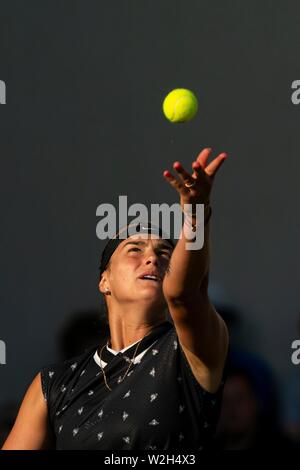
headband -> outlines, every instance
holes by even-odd
[[[104,272],[111,257],[117,247],[121,244],[123,240],[133,235],[138,234],[145,233],[158,235],[159,237],[164,239],[174,248],[175,246],[174,241],[166,236],[160,227],[158,227],[150,223],[137,223],[139,224],[128,225],[122,229],[111,239],[107,243],[102,253],[100,266],[99,268],[100,272],[100,276]],[[119,238],[122,233],[122,238]],[[125,236],[123,235],[125,231]]]

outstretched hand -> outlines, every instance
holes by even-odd
[[[208,164],[207,161],[212,151],[212,148],[204,148],[199,154],[196,160],[192,164],[193,174],[188,173],[181,164],[180,162],[174,162],[173,167],[177,172],[179,179],[175,178],[168,170],[164,171],[163,175],[170,185],[175,188],[180,195],[180,202],[182,209],[185,204],[209,204],[211,192],[215,175],[227,157],[226,153],[221,153]]]

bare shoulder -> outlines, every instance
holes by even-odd
[[[14,425],[1,450],[31,450],[48,449],[52,448],[52,435],[48,420],[48,413],[47,404],[44,398],[41,381],[41,373],[38,373],[33,380],[26,392],[21,405]]]

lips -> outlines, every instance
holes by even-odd
[[[139,279],[151,281],[156,282],[161,282],[161,278],[157,271],[149,271],[142,273],[139,277]]]

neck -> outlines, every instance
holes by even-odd
[[[115,308],[109,309],[110,347],[115,350],[119,351],[128,346],[143,338],[157,325],[166,320],[165,310],[163,309],[153,311],[153,308],[151,314],[146,314],[137,308],[133,308],[130,312],[125,310],[123,304],[122,308],[122,312]]]

